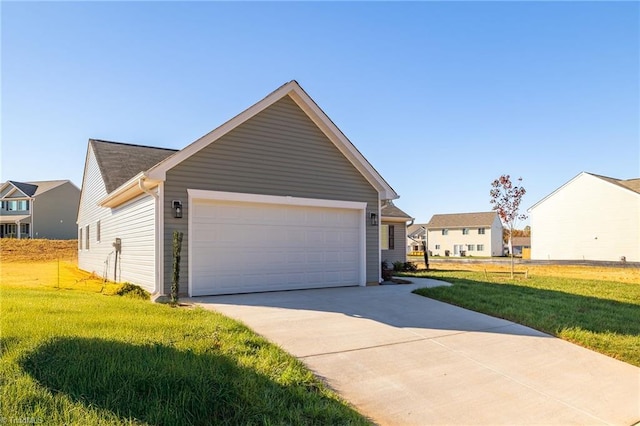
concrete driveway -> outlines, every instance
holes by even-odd
[[[371,287],[356,287],[193,298],[192,302],[237,319],[300,359],[362,413],[382,425],[477,424],[576,424],[581,425],[600,424],[631,425],[640,421],[640,369],[520,325],[412,294],[412,289],[439,283],[431,280],[415,280],[414,284]]]

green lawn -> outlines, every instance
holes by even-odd
[[[415,275],[451,282],[454,286],[429,289],[417,289],[415,293],[480,312],[513,321],[559,337],[634,365],[640,366],[640,283],[628,283],[611,281],[535,276],[526,279],[522,276],[510,281],[508,274],[485,274],[481,272],[457,271],[432,271],[427,273],[421,272]]]
[[[369,424],[367,420],[342,401],[297,360],[237,322],[218,314],[200,309],[176,308],[133,299],[74,290],[28,289],[0,286],[1,313],[0,326],[0,423],[37,423],[51,425],[93,425],[140,424],[166,425],[255,424]]]

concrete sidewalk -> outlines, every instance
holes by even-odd
[[[432,280],[415,280],[414,284],[310,290],[195,298],[191,301],[239,320],[300,359],[366,416],[383,425],[472,424],[576,424],[583,425],[598,424],[631,425],[640,421],[640,369],[635,367],[520,325],[412,294],[412,289],[440,284]]]

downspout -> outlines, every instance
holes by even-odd
[[[151,196],[154,200],[154,213],[156,216],[154,220],[155,235],[154,242],[155,247],[154,248],[155,265],[154,280],[155,283],[154,294],[158,293],[159,281],[158,266],[157,262],[161,262],[158,255],[158,243],[159,239],[158,222],[158,202],[159,196],[150,190],[146,188],[144,184],[145,177],[144,175],[139,178],[138,183],[140,189],[145,193]]]

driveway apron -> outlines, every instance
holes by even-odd
[[[530,328],[413,294],[412,290],[419,287],[438,285],[437,281],[421,279],[409,285],[337,288],[192,298],[192,302],[239,320],[301,360],[362,413],[380,425],[482,424],[632,425],[640,421],[640,368],[558,339]]]

